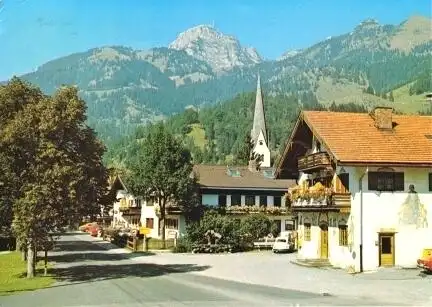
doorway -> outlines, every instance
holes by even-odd
[[[328,225],[324,224],[323,224],[321,225],[320,226],[320,258],[323,259],[328,259]]]
[[[394,245],[395,242],[394,237],[394,233],[380,233],[379,236],[379,265],[383,267],[390,267],[395,265],[395,250]]]

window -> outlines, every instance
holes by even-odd
[[[137,198],[135,200],[135,206],[139,208],[141,208],[141,199]]]
[[[255,196],[251,195],[246,195],[245,198],[245,205],[248,206],[254,206],[255,204]]]
[[[259,205],[265,207],[267,206],[267,196],[260,196],[260,200]]]
[[[226,206],[226,202],[227,198],[226,195],[218,195],[218,202],[219,206]]]
[[[309,223],[304,223],[304,241],[311,241],[311,224]]]
[[[348,246],[348,235],[347,226],[345,225],[339,225],[339,245],[342,246]]]
[[[168,229],[178,229],[178,219],[175,219],[167,218],[165,222],[165,228]]]
[[[149,228],[153,229],[154,227],[154,219],[152,218],[146,218],[146,227]]]
[[[340,182],[341,186],[338,190],[338,192],[345,193],[349,192],[349,173],[342,173],[338,175]],[[330,186],[329,184],[328,186]]]
[[[131,199],[128,201],[129,207],[133,207],[134,203],[134,201],[135,200]]]
[[[429,191],[432,191],[432,173],[429,173]]]
[[[285,220],[285,231],[293,231],[294,229],[294,222],[291,220]]]
[[[240,206],[241,204],[241,195],[237,194],[233,194],[235,195],[231,195],[231,205],[234,206]]]
[[[274,199],[274,207],[281,207],[281,196],[275,196]]]
[[[404,191],[404,172],[368,172],[368,189],[378,191]]]

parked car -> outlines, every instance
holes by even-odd
[[[82,224],[79,228],[79,230],[84,232],[88,232],[93,228],[99,225],[95,222],[91,222],[93,223],[87,223],[83,225]]]
[[[424,269],[424,270],[432,273],[432,249],[424,249],[421,258],[417,260],[417,263],[418,267]]]
[[[285,252],[293,251],[294,249],[294,243],[293,239],[292,232],[288,231],[286,232],[281,232],[281,233],[276,239],[274,244],[273,245],[272,249],[274,253]]]

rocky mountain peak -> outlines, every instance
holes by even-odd
[[[234,36],[230,36],[222,33],[210,25],[198,25],[187,30],[179,34],[176,39],[168,47],[172,49],[183,50],[188,54],[198,59],[206,62],[216,71],[225,71],[237,66],[244,66],[261,62],[261,58],[254,48],[244,48]]]
[[[367,30],[379,28],[380,26],[380,25],[377,20],[373,19],[367,19],[363,21],[355,28],[355,31]]]

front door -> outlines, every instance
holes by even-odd
[[[327,225],[321,225],[320,228],[321,228],[320,233],[321,233],[320,248],[320,258],[323,259],[327,259],[328,257],[328,229]]]
[[[379,245],[379,257],[380,266],[394,266],[395,262],[394,251],[394,234],[380,234],[379,239],[380,244]]]

